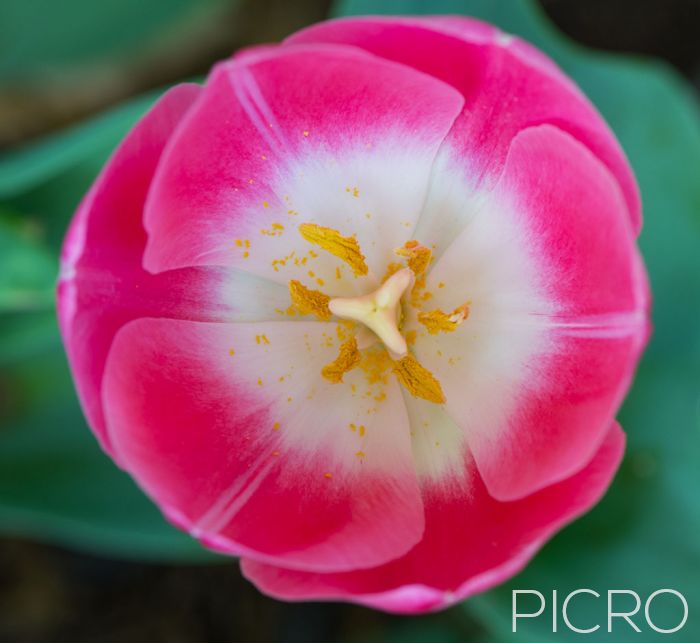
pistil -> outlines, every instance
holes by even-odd
[[[329,310],[338,317],[360,322],[375,333],[388,349],[394,358],[403,358],[408,352],[406,341],[400,332],[398,326],[400,315],[400,300],[406,290],[411,286],[413,279],[413,273],[411,269],[405,268],[396,272],[375,291],[360,297],[331,299],[328,304]]]

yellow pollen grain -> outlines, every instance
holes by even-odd
[[[441,289],[445,287],[445,283],[443,282],[439,282],[437,287]]]
[[[235,245],[238,247],[242,247],[243,245],[243,241],[240,239],[236,239],[235,241]]]
[[[235,354],[235,350],[234,348],[230,348],[229,350],[229,354],[232,358]]]
[[[270,230],[264,229],[260,230],[261,235],[276,237],[281,235],[284,229],[283,225],[279,223],[272,223]],[[279,262],[282,263],[284,262]]]
[[[350,430],[354,432],[356,432],[357,427],[356,426],[354,423],[350,423],[349,426]]]
[[[403,268],[402,264],[395,262],[390,262],[387,267],[386,271],[382,279],[382,283],[386,282],[391,276]]]
[[[257,383],[259,386],[263,386],[263,382],[261,378],[258,378]]]
[[[451,313],[446,313],[438,309],[428,312],[422,312],[418,313],[418,321],[425,326],[429,333],[434,335],[440,332],[452,332],[469,316],[469,308],[467,304],[464,304],[457,308]]]
[[[244,251],[243,256],[243,258],[247,258],[249,257],[249,253],[248,251]]]
[[[338,265],[338,267],[336,267],[335,272],[336,279],[340,280],[342,277],[341,269]]]
[[[364,425],[360,425],[358,431],[360,437],[364,437],[366,430]]]
[[[325,472],[324,475],[324,477],[329,479],[332,478],[332,473],[328,472]]]
[[[281,426],[279,422],[275,422],[272,427],[274,431],[278,431],[279,430]]]
[[[362,360],[360,367],[364,374],[367,382],[370,386],[376,384],[388,384],[388,375],[393,363],[387,351],[382,347],[375,346],[369,348],[364,351]]]
[[[405,333],[405,338],[407,345],[411,345],[415,344],[417,336],[417,331],[415,330],[410,330]]]
[[[319,286],[324,286],[325,284],[324,280],[320,278],[318,278],[317,277],[316,282]]]
[[[328,305],[331,298],[319,291],[306,288],[302,283],[296,280],[291,280],[289,283],[290,296],[293,304],[301,314],[313,314],[325,322],[331,318],[331,313]]]
[[[306,223],[299,226],[299,231],[303,238],[310,243],[317,245],[348,264],[356,276],[368,274],[368,267],[355,236],[345,237],[335,230],[313,224]]]
[[[356,339],[353,337],[341,345],[338,357],[332,362],[323,367],[321,373],[324,378],[333,383],[339,383],[343,381],[343,375],[357,366],[361,360],[361,355],[358,349]]]
[[[355,454],[356,457],[361,458],[365,457],[366,454],[362,451],[357,451]]]
[[[268,208],[269,206],[269,202],[264,200],[262,204],[264,208]]]
[[[413,355],[409,354],[399,360],[394,362],[394,371],[400,383],[415,397],[439,404],[445,403],[446,399],[439,383],[435,377],[425,368],[419,363]]]
[[[270,343],[269,339],[267,338],[265,334],[261,334],[263,335],[256,335],[256,343],[259,344],[263,343],[261,344],[269,345]]]

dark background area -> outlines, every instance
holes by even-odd
[[[159,45],[106,69],[102,67],[72,75],[62,74],[41,76],[39,83],[20,79],[0,86],[0,148],[13,146],[57,128],[76,122],[128,97],[187,78],[205,75],[213,63],[242,47],[256,43],[277,41],[299,28],[325,18],[329,12],[331,0],[241,0],[197,25],[194,38],[182,39],[173,36]],[[538,0],[544,10],[563,32],[585,45],[606,50],[650,55],[664,58],[678,69],[700,89],[700,0]]]
[[[447,622],[462,642],[479,636],[479,626],[461,609],[417,620],[399,618],[348,605],[282,604],[261,595],[230,564],[187,566],[144,564],[104,559],[20,539],[0,539],[0,643],[101,643],[122,642],[215,643],[219,641],[326,643],[332,641],[421,641],[421,627],[436,633]],[[248,0],[226,14],[226,19],[201,27],[202,32],[195,42],[179,43],[127,64],[92,88],[88,78],[65,78],[65,86],[11,84],[0,87],[0,145],[11,147],[84,118],[122,99],[182,78],[204,74],[214,61],[247,44],[278,40],[299,27],[326,17],[329,7],[328,0]],[[693,0],[540,0],[544,9],[561,30],[582,44],[606,50],[657,56],[667,60],[700,89],[700,2]]]

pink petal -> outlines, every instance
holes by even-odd
[[[466,433],[468,443],[490,493],[502,500],[514,500],[572,475],[588,462],[602,441],[627,389],[648,333],[647,321],[648,295],[646,280],[618,186],[607,170],[580,142],[554,127],[545,125],[524,130],[514,138],[501,179],[486,203],[444,253],[429,275],[428,285],[435,296],[430,304],[447,310],[471,300],[469,319],[453,334],[419,338],[415,354],[440,380],[447,398],[446,411]]]
[[[61,261],[61,274],[58,286],[58,311],[61,330],[80,399],[89,422],[104,449],[113,455],[105,427],[100,393],[105,361],[116,332],[128,321],[144,316],[159,316],[203,320],[232,320],[275,317],[274,308],[288,305],[289,297],[287,289],[275,290],[274,286],[235,271],[200,267],[180,269],[153,275],[142,268],[142,257],[147,241],[142,221],[144,202],[164,145],[201,92],[197,85],[181,85],[166,93],[132,130],[111,157],[77,211],[65,240]]]
[[[349,385],[333,385],[319,376],[322,366],[337,356],[336,325],[317,322],[208,323],[142,318],[123,327],[116,337],[107,363],[104,387],[105,411],[113,448],[121,463],[171,520],[210,546],[228,553],[249,555],[278,564],[324,571],[355,569],[380,564],[406,553],[420,538],[423,530],[423,510],[411,455],[408,421],[398,386],[393,382],[381,404],[354,394]],[[362,424],[361,431],[350,430],[350,423]]]
[[[619,465],[624,448],[624,433],[614,424],[590,464],[574,476],[517,502],[499,502],[491,497],[474,470],[469,493],[446,493],[442,484],[425,488],[426,528],[422,541],[402,558],[373,569],[330,574],[311,573],[274,567],[250,558],[242,559],[242,571],[262,592],[286,600],[348,600],[392,612],[415,613],[443,608],[504,581],[522,569],[545,541],[564,525],[586,511],[600,499]]]
[[[635,179],[622,150],[602,118],[572,82],[543,54],[527,43],[476,20],[456,17],[396,18],[365,17],[331,21],[312,26],[291,36],[287,43],[329,43],[353,45],[390,60],[397,61],[443,80],[458,89],[466,97],[464,110],[448,138],[451,147],[460,151],[468,180],[477,187],[484,178],[488,183],[497,177],[505,161],[511,139],[523,128],[542,123],[553,124],[578,139],[603,161],[621,186],[635,231],[641,228],[640,199]]]
[[[200,89],[195,85],[181,85],[166,93],[119,146],[78,209],[63,246],[61,275],[58,288],[58,310],[61,329],[82,404],[90,423],[106,451],[111,450],[106,434],[99,393],[105,359],[115,331],[128,320],[147,314],[175,314],[199,317],[201,303],[192,293],[207,292],[216,276],[202,270],[186,270],[156,277],[150,275],[141,268],[141,255],[147,239],[141,220],[146,193],[166,141],[198,96]]]
[[[150,238],[143,262],[153,272],[188,265],[232,265],[284,284],[290,277],[277,273],[278,261],[294,251],[297,259],[310,248],[296,231],[298,223],[312,222],[356,235],[372,271],[384,274],[387,256],[416,223],[425,197],[431,165],[441,143],[464,104],[460,93],[445,84],[401,65],[378,59],[355,48],[321,45],[255,49],[217,67],[209,78],[202,97],[171,141],[153,183],[145,219]],[[329,265],[323,281],[334,278],[334,265]],[[235,246],[244,238],[251,246]]]

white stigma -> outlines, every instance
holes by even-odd
[[[339,298],[331,299],[328,305],[331,312],[339,317],[360,322],[375,333],[391,353],[399,357],[405,356],[408,351],[406,341],[398,329],[399,315],[399,305],[401,298],[413,281],[413,272],[408,268],[403,268],[395,273],[375,291],[364,296],[351,298]]]

